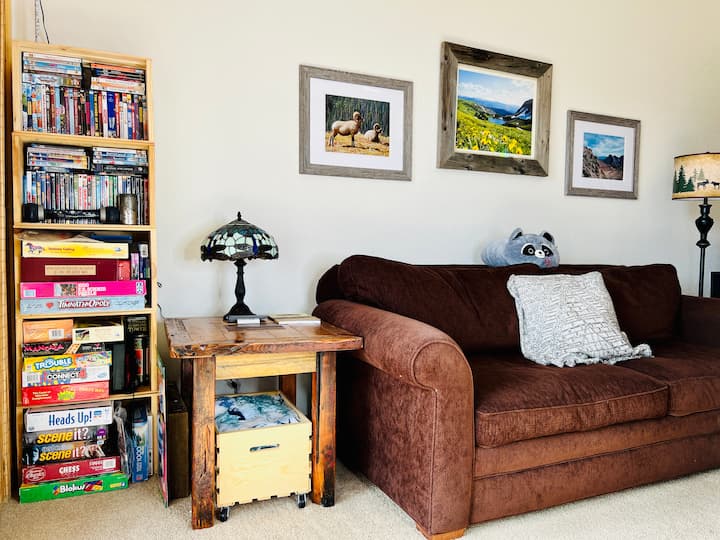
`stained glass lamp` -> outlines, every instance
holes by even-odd
[[[701,199],[704,201],[699,205],[700,215],[695,221],[701,239],[695,244],[701,249],[699,275],[699,296],[703,296],[705,257],[705,250],[711,244],[707,239],[708,233],[712,227],[714,222],[710,215],[710,206],[707,199],[720,197],[720,153],[709,153],[678,156],[674,158],[673,199]]]
[[[244,267],[248,259],[278,259],[278,248],[273,237],[263,230],[255,225],[243,220],[239,211],[236,219],[209,234],[201,249],[201,260],[233,260],[237,270],[237,279],[235,289],[236,303],[224,317],[224,321],[233,322],[244,316],[253,315],[253,313],[245,303]]]

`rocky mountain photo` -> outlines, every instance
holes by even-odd
[[[593,152],[591,148],[583,146],[583,160],[582,173],[583,177],[593,178],[612,179],[623,180],[624,156],[616,156],[611,154],[603,158],[598,158]]]

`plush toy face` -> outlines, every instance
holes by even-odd
[[[552,235],[548,232],[544,231],[539,234],[523,234],[522,229],[516,228],[507,240],[495,241],[486,246],[482,253],[482,259],[488,266],[503,266],[526,263],[531,263],[543,268],[556,267],[559,263],[559,254]]]

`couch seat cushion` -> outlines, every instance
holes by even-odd
[[[655,357],[632,360],[623,364],[623,368],[644,374],[669,387],[669,399],[668,414],[675,416],[683,416],[699,412],[720,409],[720,348],[691,344],[678,341],[670,341],[653,346]]]
[[[483,447],[494,447],[518,441],[562,433],[590,430],[619,423],[665,416],[667,410],[668,390],[666,385],[641,373],[609,365],[598,364],[564,368],[536,364],[525,359],[518,353],[501,352],[473,355],[469,357],[474,379],[476,445]]]

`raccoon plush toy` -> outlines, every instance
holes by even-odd
[[[507,240],[496,240],[487,245],[483,250],[481,256],[486,265],[495,267],[526,263],[532,263],[542,268],[556,267],[559,263],[559,254],[552,235],[546,231],[542,231],[539,235],[533,234],[523,234],[522,228],[515,228]]]

